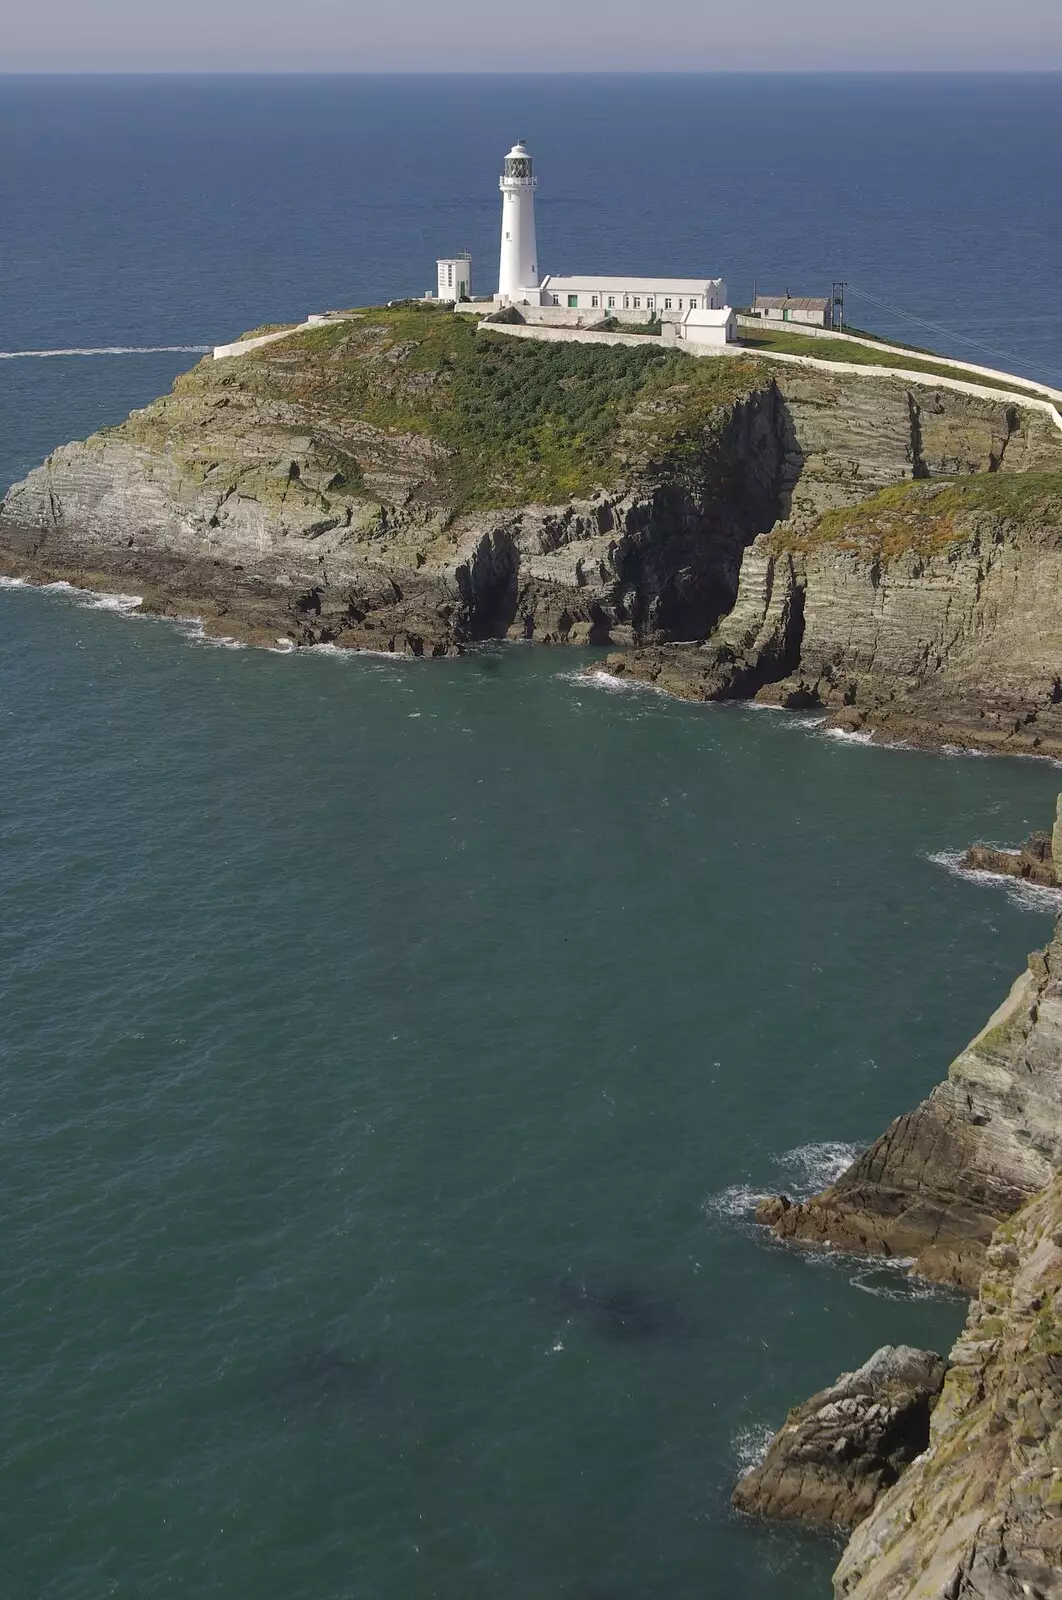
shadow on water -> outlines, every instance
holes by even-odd
[[[289,1358],[274,1371],[270,1387],[274,1399],[282,1405],[288,1418],[340,1417],[367,1425],[384,1426],[401,1422],[413,1408],[406,1397],[397,1394],[388,1373],[370,1358],[350,1355],[336,1347],[312,1347]]]
[[[583,1322],[596,1336],[619,1343],[640,1344],[688,1340],[701,1331],[686,1307],[650,1286],[624,1279],[592,1278],[568,1272],[549,1283],[540,1298],[566,1317]]]

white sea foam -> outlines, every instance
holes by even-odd
[[[914,1264],[914,1258],[875,1258],[861,1267],[849,1278],[851,1286],[869,1295],[893,1301],[921,1301],[953,1298],[953,1292],[911,1274],[910,1269]]]
[[[875,743],[873,736],[867,732],[836,727],[824,728],[822,736],[840,742],[867,745]]]
[[[671,698],[666,691],[651,683],[641,680],[624,678],[610,673],[601,668],[593,668],[588,671],[583,669],[579,669],[563,672],[557,675],[561,680],[583,687],[591,686],[610,693],[649,693]]]
[[[0,351],[0,359],[111,356],[120,356],[165,353],[188,353],[201,354],[208,353],[212,347],[207,345],[179,345],[177,346],[135,347],[116,346]]]
[[[735,1432],[731,1441],[731,1447],[739,1473],[744,1474],[760,1464],[764,1459],[775,1431],[769,1424],[763,1423],[746,1424]]]
[[[735,1183],[709,1197],[703,1207],[705,1214],[726,1219],[739,1219],[749,1217],[761,1201],[782,1191],[798,1201],[806,1199],[832,1184],[859,1155],[864,1146],[840,1141],[824,1141],[799,1146],[773,1158],[771,1164],[779,1175],[771,1180],[768,1188],[748,1182]]]
[[[79,602],[89,608],[108,611],[123,614],[139,610],[143,602],[143,596],[120,593],[100,593],[85,590],[80,592],[84,598]]]
[[[959,878],[978,885],[1004,891],[1013,902],[1029,910],[1057,914],[1062,907],[1062,890],[1033,884],[1004,875],[963,867],[964,853],[959,851],[939,851],[928,855],[927,859]]]
[[[760,1202],[768,1197],[767,1193],[750,1185],[737,1183],[709,1197],[703,1207],[707,1214],[725,1218],[739,1218],[749,1216]]]
[[[776,1158],[774,1163],[781,1171],[785,1179],[786,1192],[798,1200],[805,1199],[827,1187],[838,1179],[863,1150],[863,1145],[839,1141],[823,1141],[799,1146]]]
[[[30,587],[29,583],[27,579],[19,577],[0,576],[0,588],[15,588]]]

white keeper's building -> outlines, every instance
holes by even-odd
[[[636,325],[659,319],[670,337],[705,344],[723,345],[736,339],[736,323],[723,278],[682,278],[591,275],[564,276],[539,273],[534,197],[537,182],[526,145],[519,140],[505,157],[500,182],[502,209],[498,291],[492,298],[496,307],[515,306],[529,322],[589,327],[609,319]],[[466,269],[464,295],[470,294],[468,257],[441,259],[438,264],[439,300],[462,301],[457,289],[457,261]]]

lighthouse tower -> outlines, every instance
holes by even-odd
[[[534,191],[537,181],[533,176],[531,159],[523,142],[518,140],[505,158],[499,185],[502,192],[502,222],[498,297],[514,300],[529,298],[525,291],[532,291],[531,297],[537,303],[539,282],[534,207]]]

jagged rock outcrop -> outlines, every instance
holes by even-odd
[[[834,1577],[836,1600],[1059,1600],[1062,1595],[1062,1180],[1057,1178],[997,1232],[985,1257],[985,1271],[964,1331],[954,1347],[941,1398],[932,1414],[928,1448],[881,1498],[853,1534]]]
[[[795,1204],[783,1196],[760,1203],[756,1218],[783,1239],[911,1259],[920,1275],[974,1289],[994,1227],[1062,1171],[1062,922],[1045,950],[1034,952],[1007,998],[952,1065],[947,1078],[913,1111],[903,1114],[829,1189],[805,1202]]]
[[[885,1346],[860,1367],[790,1411],[783,1428],[773,1437],[763,1461],[741,1477],[731,1497],[735,1508],[769,1517],[853,1528],[866,1517],[882,1493],[928,1445],[931,1411],[939,1396],[947,1366],[937,1354],[904,1346]]]
[[[972,845],[963,856],[962,865],[966,870],[987,872],[997,875],[1011,877],[1043,887],[1055,888],[1062,885],[1062,794],[1056,804],[1056,815],[1052,834],[1037,832],[1029,836],[1017,850],[1007,850],[992,846],[979,844]]]
[[[803,391],[803,378],[779,379],[792,427],[785,471],[789,515],[745,550],[735,606],[706,641],[665,650],[653,647],[625,652],[612,669],[694,700],[748,696],[785,707],[823,707],[834,724],[916,743],[949,743],[1062,756],[1062,647],[1055,602],[1062,583],[1062,434],[1045,415],[971,399],[906,391],[908,463],[897,464],[905,418],[899,414],[900,385],[876,385],[881,406],[882,436],[868,439],[859,392],[833,385],[832,409],[817,416]],[[847,421],[844,439],[832,437],[841,417]],[[931,480],[942,472],[954,475],[952,483]]]
[[[736,606],[704,646],[665,653],[654,649],[625,653],[620,669],[690,698],[718,698],[755,693],[760,700],[789,707],[821,706],[834,724],[873,732],[882,738],[1062,756],[1062,647],[1056,598],[1062,591],[1062,475],[1035,473],[1024,479],[1001,473],[945,485],[919,483],[823,518],[812,533],[799,536],[779,528],[753,542],[744,556]]]

